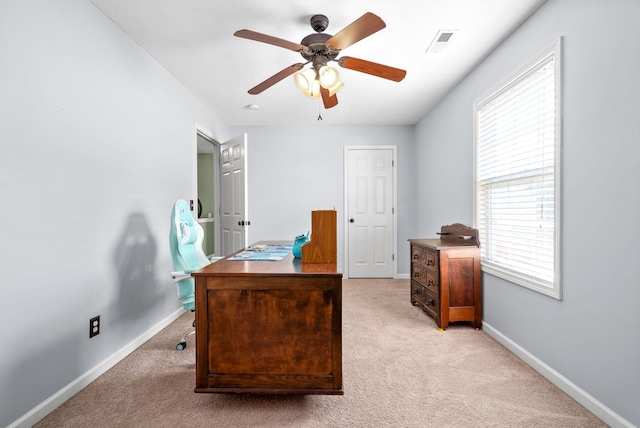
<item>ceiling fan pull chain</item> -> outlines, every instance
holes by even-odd
[[[319,114],[317,120],[318,121],[324,120],[323,119],[321,115],[321,111],[320,100],[318,100],[318,106]]]

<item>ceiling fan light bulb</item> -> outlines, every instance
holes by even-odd
[[[309,70],[305,70],[305,71],[296,72],[294,75],[294,80],[296,85],[301,91],[305,92],[310,90],[311,85],[311,81],[308,75],[310,73],[305,73]]]
[[[319,98],[321,94],[320,93],[320,84],[319,80],[315,79],[314,78],[311,82],[311,87],[309,92],[310,93],[306,94],[312,98]]]
[[[317,77],[315,69],[306,69],[306,70],[298,72],[294,74],[294,81],[299,90],[309,97],[314,98],[320,98],[320,83]]]
[[[339,77],[338,72],[336,69],[326,66],[321,66],[318,73],[320,81],[320,84],[324,87],[328,89],[335,85],[339,82]]]

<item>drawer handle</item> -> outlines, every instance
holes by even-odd
[[[431,266],[436,264],[435,263],[434,260],[430,259],[427,262],[427,266]]]
[[[434,286],[434,281],[432,280],[428,280],[427,285],[430,287]]]
[[[420,257],[416,254],[413,254],[413,259],[416,260]]]

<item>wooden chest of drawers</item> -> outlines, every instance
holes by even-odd
[[[468,235],[462,234],[458,228],[456,232],[447,232],[448,228],[461,225],[443,226],[442,238],[438,239],[410,239],[411,251],[411,303],[421,308],[436,320],[439,329],[446,329],[450,322],[464,321],[469,322],[477,329],[482,328],[482,283],[480,265],[480,252],[477,240],[477,231]],[[468,230],[460,230],[468,233]]]

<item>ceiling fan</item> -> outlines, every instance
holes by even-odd
[[[273,45],[301,53],[306,62],[290,65],[249,90],[249,94],[258,94],[294,73],[296,84],[306,95],[316,98],[322,97],[324,108],[331,108],[338,104],[336,93],[343,85],[339,80],[337,71],[326,64],[331,61],[335,61],[342,67],[398,82],[405,77],[407,71],[396,68],[352,57],[345,56],[337,58],[342,50],[386,27],[382,19],[371,12],[367,12],[335,35],[323,33],[327,27],[329,20],[325,15],[315,15],[310,18],[311,27],[317,32],[303,38],[301,42],[297,43],[245,29],[234,32],[235,36]],[[301,71],[307,64],[312,64],[312,68]]]

